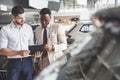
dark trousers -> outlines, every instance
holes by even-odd
[[[32,69],[32,58],[30,57],[25,57],[27,58],[24,58],[20,59],[22,58],[14,59],[8,59],[7,72],[7,80],[32,80],[33,69],[32,71],[33,67]]]

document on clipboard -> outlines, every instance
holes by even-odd
[[[43,45],[31,45],[29,46],[30,54],[31,55],[35,54],[35,52],[40,51],[45,51]]]

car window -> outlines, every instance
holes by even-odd
[[[85,33],[87,33],[95,30],[96,29],[94,25],[90,24],[84,24],[80,27],[79,31]]]

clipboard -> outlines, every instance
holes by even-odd
[[[30,56],[31,55],[35,54],[35,52],[40,51],[45,51],[44,47],[42,46],[44,45],[30,45],[29,48],[30,52]]]

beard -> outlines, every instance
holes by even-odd
[[[20,22],[16,21],[14,22],[18,25],[22,25],[26,22],[22,21]]]

